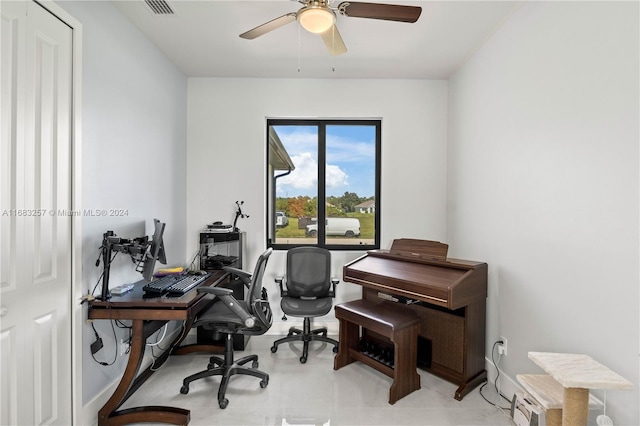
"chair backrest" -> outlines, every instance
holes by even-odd
[[[269,248],[259,256],[252,274],[250,283],[244,299],[250,307],[253,301],[261,299],[262,295],[263,280],[264,274],[268,260],[273,251],[273,248]]]
[[[272,324],[272,314],[267,295],[265,290],[263,290],[263,280],[264,274],[268,260],[273,251],[273,248],[269,248],[261,254],[254,269],[248,289],[245,295],[245,301],[250,313],[257,321],[255,325],[252,329],[245,329],[243,334],[262,334],[268,330]]]
[[[331,254],[329,250],[317,247],[298,247],[289,250],[287,254],[287,274],[286,283],[288,296],[293,297],[324,297],[329,294],[331,287],[331,278],[330,274],[331,266]]]

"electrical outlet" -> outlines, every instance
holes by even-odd
[[[498,345],[498,353],[501,355],[505,356],[507,355],[508,345],[507,338],[503,336],[500,336],[499,340],[503,343],[499,344]]]

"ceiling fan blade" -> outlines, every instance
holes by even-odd
[[[341,36],[335,24],[330,29],[320,34],[330,54],[335,56],[346,53],[347,49]]]
[[[421,7],[401,5],[344,1],[337,6],[339,11],[343,16],[396,21],[401,22],[413,23],[417,21],[422,11]]]
[[[241,38],[248,39],[254,39],[287,24],[296,20],[296,13],[291,13],[281,16],[268,22],[254,28],[240,35]]]

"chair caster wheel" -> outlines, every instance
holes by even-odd
[[[257,369],[259,366],[259,362],[257,361],[253,361],[252,364],[252,368]]]
[[[188,394],[189,390],[189,387],[185,385],[183,385],[180,389],[180,393],[183,394]]]
[[[305,362],[306,364],[307,358],[303,356],[301,357],[300,358],[300,362],[304,364]]]
[[[229,400],[225,398],[218,401],[219,402],[219,406],[221,409],[225,409],[227,407]]]
[[[338,346],[334,346],[333,351],[333,353],[336,353],[337,355],[338,351]]]
[[[274,346],[271,347],[271,351],[272,353],[276,353],[278,348],[278,347],[274,345]]]
[[[260,381],[260,387],[263,389],[267,387],[268,383],[268,379],[265,379]]]

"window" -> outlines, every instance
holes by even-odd
[[[268,246],[277,249],[287,249],[302,245],[316,245],[334,250],[371,249],[380,247],[380,181],[381,120],[312,120],[268,119],[267,124],[268,163],[267,216]]]

